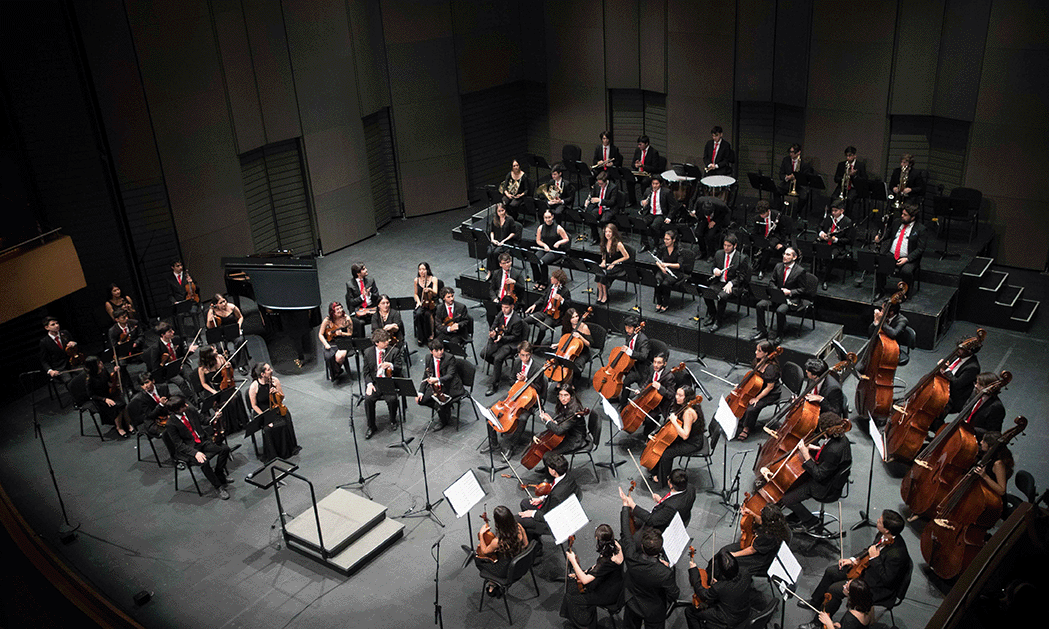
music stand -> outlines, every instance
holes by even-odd
[[[391,378],[376,378],[373,382],[381,397],[395,396],[400,398],[402,415],[399,425],[401,438],[399,442],[386,446],[390,448],[403,448],[408,455],[412,454],[409,445],[415,437],[405,438],[404,432],[407,404],[406,400],[410,397],[414,399],[418,393],[412,380],[407,378],[389,377]]]
[[[163,383],[169,382],[172,378],[180,373],[180,360],[173,360],[164,365],[159,367],[155,370],[151,372],[151,378],[154,382]]]
[[[244,431],[244,438],[251,437],[256,456],[259,456],[258,451],[258,447],[255,433],[268,424],[273,424],[264,429],[280,428],[284,426],[286,422],[281,418],[275,408],[270,408],[249,421],[245,426]]]
[[[948,252],[950,236],[951,221],[955,211],[951,197],[945,197],[941,195],[933,198],[934,216],[943,228],[944,244],[943,249],[935,252],[939,254],[939,259],[958,258],[960,254]],[[967,204],[968,200],[956,199],[959,204]],[[962,210],[968,209],[963,205]]]
[[[446,499],[443,496],[431,504],[428,485],[428,477],[426,465],[425,448],[424,449],[426,435],[431,432],[428,424],[421,438],[418,451],[421,455],[425,494],[426,502],[423,508],[416,510],[413,497],[413,506],[403,513],[399,518],[422,517],[429,517],[441,527],[445,526],[433,510]],[[403,420],[402,423],[402,443],[403,441]],[[400,443],[390,447],[400,447]],[[408,381],[410,385],[412,381]]]
[[[869,272],[875,275],[880,273],[890,277],[896,268],[896,261],[892,254],[863,250],[857,252],[859,268],[865,272]],[[871,296],[872,300],[875,298],[877,289],[877,280],[875,280],[872,290]]]
[[[538,256],[532,249],[522,249],[524,248],[518,250],[523,263],[527,263],[531,265],[540,266],[541,264]],[[525,281],[530,282],[534,284],[538,284],[542,282],[536,280],[543,280],[543,278],[529,278],[526,274]],[[526,267],[525,270],[531,271],[531,267]]]
[[[196,301],[186,299],[172,304],[172,315],[178,329],[179,336],[185,337],[183,330],[182,321],[186,315],[192,317],[194,324],[198,324],[197,312],[194,312],[194,308],[199,305]]]
[[[237,323],[231,323],[218,327],[206,329],[205,338],[209,345],[214,345],[218,343],[233,343],[240,334],[240,329]]]
[[[748,179],[751,187],[759,192],[759,200],[763,198],[762,193],[767,192],[774,196],[778,191],[775,182],[769,177],[763,175],[759,172],[757,173],[748,173]]]

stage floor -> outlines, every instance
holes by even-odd
[[[136,463],[135,441],[80,437],[76,411],[59,409],[40,389],[37,404],[43,432],[70,517],[82,525],[77,541],[65,547],[55,539],[60,513],[40,447],[34,437],[28,396],[0,409],[0,479],[24,515],[61,556],[146,627],[284,627],[357,626],[398,629],[432,626],[435,568],[431,547],[441,538],[440,598],[445,626],[475,628],[506,625],[502,601],[486,602],[484,611],[477,613],[481,584],[474,566],[464,567],[460,544],[471,544],[465,519],[456,519],[445,503],[436,509],[446,528],[425,519],[407,519],[404,538],[348,579],[281,546],[272,525],[277,514],[273,493],[253,488],[242,480],[259,462],[245,458],[250,442],[237,453],[231,501],[197,496],[190,483],[175,493],[171,468],[160,469],[149,459]],[[466,214],[466,210],[390,224],[377,236],[320,260],[323,300],[342,300],[351,263],[366,261],[381,290],[395,296],[409,295],[415,263],[428,260],[438,276],[449,280],[472,268],[461,244],[445,236]],[[303,452],[293,459],[323,497],[337,485],[358,479],[349,424],[355,381],[326,382],[322,366],[313,358],[300,370],[286,360],[276,361]],[[1009,417],[1025,413],[1032,425],[1014,444],[1017,468],[1031,471],[1041,486],[1049,479],[1049,438],[1042,418],[1049,399],[1049,340],[991,328],[980,360],[987,370],[1012,369],[1015,378],[1003,396]],[[385,447],[398,439],[380,409],[378,436],[360,443],[364,473],[381,472],[368,491],[395,516],[426,501],[420,456]],[[431,500],[467,470],[488,463],[476,450],[486,430],[465,407],[460,431],[446,430],[425,437]],[[576,547],[584,564],[595,559],[589,531],[600,521],[617,525],[620,504],[616,488],[639,476],[627,463],[616,480],[600,467],[597,478],[584,457],[575,465],[584,493],[582,504],[591,521]],[[899,627],[922,628],[942,598],[941,584],[925,575],[918,549],[919,528],[910,525],[903,533],[916,565],[908,598],[894,613]],[[564,584],[540,579],[537,599],[529,583],[516,585],[509,593],[515,626],[560,628],[559,608]],[[688,530],[703,561],[713,542],[719,546],[736,537],[731,511],[701,491]],[[866,503],[872,441],[858,427],[850,434],[854,456],[853,484],[841,507],[848,527]],[[792,545],[804,569],[799,591],[809,594],[827,565],[839,557],[835,548],[800,540]],[[875,513],[884,508],[900,508],[898,480],[876,462],[870,504]],[[758,439],[730,443],[714,456],[714,486],[722,488],[722,461],[749,469]],[[515,509],[523,494],[513,481],[497,477],[494,483],[478,472],[489,513],[500,503]],[[948,352],[942,347],[936,352],[917,350],[898,375],[911,384]],[[419,441],[430,412],[412,404],[405,432]],[[297,514],[309,504],[308,496],[293,485],[280,493],[287,511]],[[539,575],[561,574],[564,560],[549,544]],[[845,537],[846,555],[867,547],[874,534],[870,528]],[[710,358],[710,371],[737,382],[746,371]],[[689,478],[703,491],[712,487],[704,466],[692,462]],[[731,388],[687,363],[715,395],[725,395]],[[809,620],[810,616],[788,602],[785,611],[788,628]],[[155,592],[152,602],[135,609],[131,596],[141,588]],[[587,388],[582,396],[585,406],[596,405],[596,394]],[[673,629],[686,627],[679,611],[667,624]],[[671,361],[689,361],[694,354],[674,350]],[[678,566],[678,584],[687,587],[683,560]],[[609,460],[606,446],[595,454],[597,462]],[[474,534],[480,521],[478,507],[471,515]],[[363,426],[363,411],[354,410],[357,428]],[[617,446],[616,460],[629,459],[625,449]],[[652,506],[641,489],[638,503]],[[710,416],[715,405],[704,402],[703,409]],[[13,626],[28,626],[10,615]],[[854,381],[844,387],[851,397]]]

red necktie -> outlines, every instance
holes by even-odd
[[[523,362],[522,364],[521,375],[524,376],[527,374],[527,364],[526,366]]]
[[[607,162],[608,158],[608,147],[606,146],[604,147],[603,148],[603,161]],[[607,164],[605,164],[604,169],[607,170]]]
[[[603,199],[605,194],[606,186],[603,184],[600,188],[599,198],[600,198],[598,209],[599,216],[601,216],[603,209]]]
[[[984,399],[981,397],[974,406],[973,410],[971,411],[966,420],[966,423],[971,423],[973,417],[975,413],[982,405]]]
[[[652,212],[655,216],[658,212],[658,200],[659,194],[653,191],[652,200]]]
[[[448,313],[448,317],[451,318],[453,317],[453,307],[450,305],[447,306]]]
[[[504,316],[504,323],[503,325],[504,329],[509,326],[508,325],[510,317],[505,315]]]
[[[177,280],[181,286],[183,282],[181,273],[176,275]]]
[[[556,295],[557,287],[551,287],[550,297],[549,298],[545,310],[551,309],[553,304],[553,300]]]
[[[176,354],[174,349],[171,343],[167,341],[167,347],[169,351],[169,357],[172,359],[176,358]]]
[[[383,348],[378,350],[377,365],[381,365],[383,362],[384,352]],[[376,373],[381,373],[381,368],[380,370]]]
[[[55,337],[54,338],[56,342],[56,343],[60,349],[64,347],[63,346],[61,340],[60,335]]]
[[[824,443],[817,452],[817,453],[814,458],[815,461],[818,461],[821,454],[826,445],[826,443]]]
[[[947,369],[953,373],[954,371],[961,362],[964,359],[960,358],[956,358],[950,365]]]
[[[766,229],[765,230],[765,234],[766,238],[768,237],[770,230],[770,218],[766,218],[765,221],[765,225]]]
[[[785,285],[787,278],[789,275],[791,268],[790,266],[786,267],[785,268],[783,279],[783,284]]]
[[[156,392],[155,388],[151,393],[151,395],[155,401],[159,404],[160,403],[160,399]]]
[[[659,372],[654,372],[653,375],[653,383],[658,383],[659,377]]]
[[[439,379],[440,379],[440,370],[439,366],[440,362],[439,358],[434,360],[435,368],[435,377]]]
[[[670,491],[660,499],[659,503],[661,503],[671,496],[672,492],[673,491]]]
[[[903,242],[906,235],[907,230],[908,226],[904,225],[901,229],[895,246],[894,253],[895,259],[899,260],[901,256],[901,251]]]
[[[642,149],[641,158],[641,167],[643,170],[645,163],[645,159],[647,152],[647,148],[643,150]]]
[[[200,444],[201,440],[200,438],[193,428],[187,417],[183,414],[180,419],[191,433],[194,439],[195,443]]]
[[[361,293],[363,305],[366,307],[368,306],[368,297],[363,279],[359,279],[360,293]]]
[[[629,343],[629,349],[633,350],[634,346],[634,341],[635,343],[636,336],[635,336],[633,337],[632,337]]]
[[[725,267],[723,273],[723,281],[728,282],[727,277],[729,268],[731,264],[731,259],[732,253],[730,253],[726,256]]]
[[[837,221],[833,219],[832,218],[832,223],[829,234],[833,234],[836,230]]]
[[[711,163],[717,164],[716,163],[716,157],[720,142],[719,141],[714,143],[713,154],[712,153]]]
[[[500,286],[500,291],[499,295],[500,301],[505,295],[505,287],[507,276],[506,272],[504,270]]]

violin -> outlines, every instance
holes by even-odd
[[[746,374],[742,380],[725,398],[730,408],[737,419],[741,418],[751,402],[764,387],[765,383],[762,374],[763,367],[783,353],[783,347],[777,347],[769,353],[750,371]]]
[[[555,355],[566,360],[575,361],[582,353],[586,346],[582,339],[574,336],[581,324],[593,311],[593,307],[589,307],[581,316],[579,320],[569,333],[564,334],[559,341],[556,348]],[[554,364],[553,368],[548,368],[544,373],[547,378],[560,383],[572,377],[573,369]],[[562,299],[559,294],[555,299],[559,300],[555,308],[556,314],[550,314],[556,319],[560,319],[559,309]]]
[[[551,483],[544,481],[537,484],[526,484],[519,481],[519,487],[523,490],[532,494],[529,489],[534,489],[534,496],[539,497],[548,495],[552,490],[553,485]],[[515,477],[507,474],[501,474],[502,477],[507,478],[513,478]]]
[[[497,557],[494,553],[490,554],[481,553],[482,544],[489,547],[495,538],[495,533],[490,529],[490,525],[486,510],[480,516],[484,523],[489,528],[485,528],[478,532],[478,536],[480,542],[475,550],[475,555],[479,558],[492,561],[495,561]]]
[[[571,552],[575,539],[575,535],[570,535],[567,541],[568,545],[567,551]],[[580,580],[576,580],[577,587],[579,592],[581,593],[585,592],[585,586]],[[567,576],[569,568],[568,560],[566,554],[566,583],[567,581]]]
[[[171,356],[168,352],[163,352],[159,358],[159,362],[160,366],[165,366],[173,360]]]
[[[856,559],[848,571],[848,579],[855,579],[860,577],[864,572],[868,566],[871,559],[870,548],[864,550],[862,556]],[[894,542],[894,536],[890,534],[886,534],[874,545],[880,550]]]
[[[219,386],[219,390],[226,390],[231,388],[235,385],[234,378],[234,372],[231,363],[227,360],[224,366],[220,369],[221,379]]]
[[[633,518],[632,511],[629,520],[629,528],[632,537],[636,532],[636,525]],[[628,498],[630,496],[637,486],[637,480],[632,480],[629,488],[627,494]]]
[[[635,432],[643,423],[646,418],[662,401],[667,388],[662,386],[657,390],[650,381],[641,392],[628,402],[621,412],[621,420],[624,430],[630,433]],[[686,369],[683,361],[677,366],[671,369],[672,374],[676,374]]]
[[[427,310],[434,311],[436,307],[438,295],[436,291],[428,287],[423,290],[421,301],[422,307]]]
[[[961,341],[951,355],[941,361],[905,394],[902,406],[894,406],[894,411],[887,426],[886,447],[886,457],[891,460],[912,461],[924,443],[930,426],[935,419],[941,416],[949,401],[950,382],[944,370],[958,355],[960,350],[967,350],[971,353],[979,349],[986,336],[986,331],[981,328],[976,330],[976,336]]]
[[[626,353],[630,341],[626,345],[617,347],[612,350],[609,356],[608,363],[595,373],[593,377],[593,388],[606,399],[612,399],[617,397],[621,394],[625,375],[635,364],[634,358]],[[645,322],[641,321],[630,338],[635,339],[644,329]]]
[[[913,513],[926,517],[931,517],[946,497],[970,469],[979,452],[978,440],[966,421],[977,404],[1005,388],[1012,379],[1011,372],[1003,371],[996,382],[992,383],[979,395],[972,396],[966,405],[950,423],[942,426],[933,439],[918,455],[901,484],[901,497]]]
[[[75,342],[66,342],[65,351],[68,357],[68,362],[70,367],[78,367],[83,365],[85,359],[84,355],[80,352],[79,347]]]
[[[325,339],[328,343],[332,343],[337,337],[344,336],[352,336],[353,320],[347,317],[348,321],[346,325],[339,327],[329,327],[324,334]]]
[[[511,387],[505,399],[498,402],[489,409],[497,419],[500,425],[494,429],[502,433],[511,432],[516,429],[518,419],[526,411],[539,401],[539,394],[531,384],[542,374],[544,370],[537,370],[530,379],[515,382]],[[548,359],[546,365],[547,369],[556,362]]]
[[[198,288],[195,282],[187,274],[184,285],[186,296],[186,300],[193,301],[199,303],[200,299]]]
[[[907,284],[899,281],[898,290],[883,307],[879,323],[861,353],[862,372],[857,383],[855,398],[856,409],[861,416],[868,414],[875,419],[887,419],[892,411],[893,395],[893,383],[899,360],[899,347],[896,341],[882,333],[891,306],[898,306],[907,296]]]
[[[664,425],[650,437],[640,458],[640,465],[653,470],[658,464],[665,451],[679,436],[672,420],[668,418]],[[687,410],[703,401],[703,395],[699,395],[687,402],[675,413],[680,420]]]
[[[988,530],[996,524],[1001,517],[1003,508],[1002,497],[992,490],[977,472],[977,468],[988,469],[996,459],[1001,449],[1027,427],[1027,418],[1020,416],[1014,420],[1015,426],[1005,433],[995,447],[988,451],[951,490],[937,508],[935,518],[924,528],[921,538],[921,551],[923,557],[936,575],[944,579],[952,579],[962,573],[982,549],[988,536]]]
[[[287,407],[283,403],[285,395],[279,392],[274,386],[270,388],[269,400],[270,408],[277,409],[278,414],[283,417],[287,415],[288,411]]]
[[[432,396],[441,407],[451,401],[451,397],[444,393],[442,386],[439,381],[431,385],[432,392]],[[425,375],[424,382],[433,375],[429,367],[426,367],[424,375]]]
[[[559,435],[548,429],[545,431],[531,443],[522,456],[521,463],[526,469],[531,470],[540,462],[545,454],[559,446],[564,439],[564,435]],[[589,416],[590,409],[584,408],[575,413],[558,422],[559,425],[574,418]]]
[[[710,585],[709,580],[709,575],[705,569],[698,568],[701,586],[705,589],[709,589]],[[695,609],[701,609],[707,606],[698,595],[693,590],[692,599],[692,604]],[[689,559],[694,562],[694,558],[696,551],[694,547],[690,545],[689,548]]]

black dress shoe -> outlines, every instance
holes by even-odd
[[[777,336],[776,336],[769,337],[769,341],[774,347],[778,347],[780,345],[781,339]]]
[[[821,287],[823,291],[827,291],[828,289],[828,284],[825,280],[823,283],[822,281]]]
[[[752,341],[757,341],[766,338],[768,332],[759,330],[759,331],[752,335],[749,340]]]
[[[430,427],[431,432],[437,432],[441,430],[446,426],[438,421],[432,423],[431,428]]]
[[[711,324],[707,327],[708,332],[713,333],[717,332],[720,328],[719,323],[715,322]]]
[[[487,389],[485,391],[485,396],[491,396],[495,394],[497,390],[497,387],[493,384],[494,385],[489,385]]]
[[[366,440],[370,440],[374,435],[376,431],[376,430],[372,428],[368,428],[365,434],[365,438]]]
[[[239,372],[243,375],[247,375],[248,373],[248,369],[246,365],[242,365],[239,369]]]

